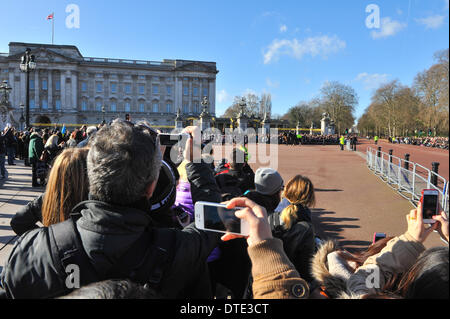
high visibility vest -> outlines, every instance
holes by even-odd
[[[343,145],[345,144],[345,139],[346,138],[342,137],[340,139],[340,144]]]

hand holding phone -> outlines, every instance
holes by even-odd
[[[433,218],[433,216],[439,216],[439,192],[436,190],[426,189],[422,191],[422,196],[420,201],[421,205],[421,212],[423,219],[424,224],[432,224],[436,222]]]
[[[268,220],[267,213],[264,207],[259,205],[247,198],[235,198],[227,203],[227,208],[244,207],[244,209],[236,212],[237,217],[244,220],[248,223],[249,227],[249,235],[247,239],[249,247],[253,246],[265,240],[273,238],[271,229]],[[234,236],[236,235],[227,234],[222,237],[222,241],[227,241],[238,237]]]
[[[432,231],[436,230],[438,223],[434,223],[431,227],[426,228],[422,213],[422,204],[423,203],[419,202],[417,209],[411,210],[409,214],[406,216],[408,227],[407,233],[416,241],[422,243],[428,238]]]
[[[244,220],[238,218],[235,213],[243,208],[237,207],[227,208],[227,205],[207,202],[197,202],[195,205],[195,226],[199,229],[222,233],[228,233],[244,237],[249,235],[249,230],[248,223]]]

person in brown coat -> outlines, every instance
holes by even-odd
[[[231,209],[235,207],[244,207],[246,208],[235,213],[237,217],[244,220],[249,224],[248,251],[252,264],[253,288],[252,286],[254,299],[305,299],[309,297],[309,287],[305,280],[301,278],[299,274],[284,252],[283,248],[283,244],[281,240],[273,237],[265,209],[247,198],[236,198],[228,202],[227,208]],[[239,237],[231,234],[226,234],[221,239],[225,241]]]

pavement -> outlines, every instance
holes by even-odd
[[[9,175],[6,180],[0,180],[0,272],[12,248],[17,239],[16,235],[12,230],[10,226],[10,221],[13,216],[22,207],[37,197],[43,192],[43,188],[32,188],[31,181],[31,167],[25,167],[23,161],[16,160],[15,162],[16,166],[5,165]]]

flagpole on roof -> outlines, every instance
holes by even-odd
[[[54,43],[54,13],[52,13],[52,46]]]

